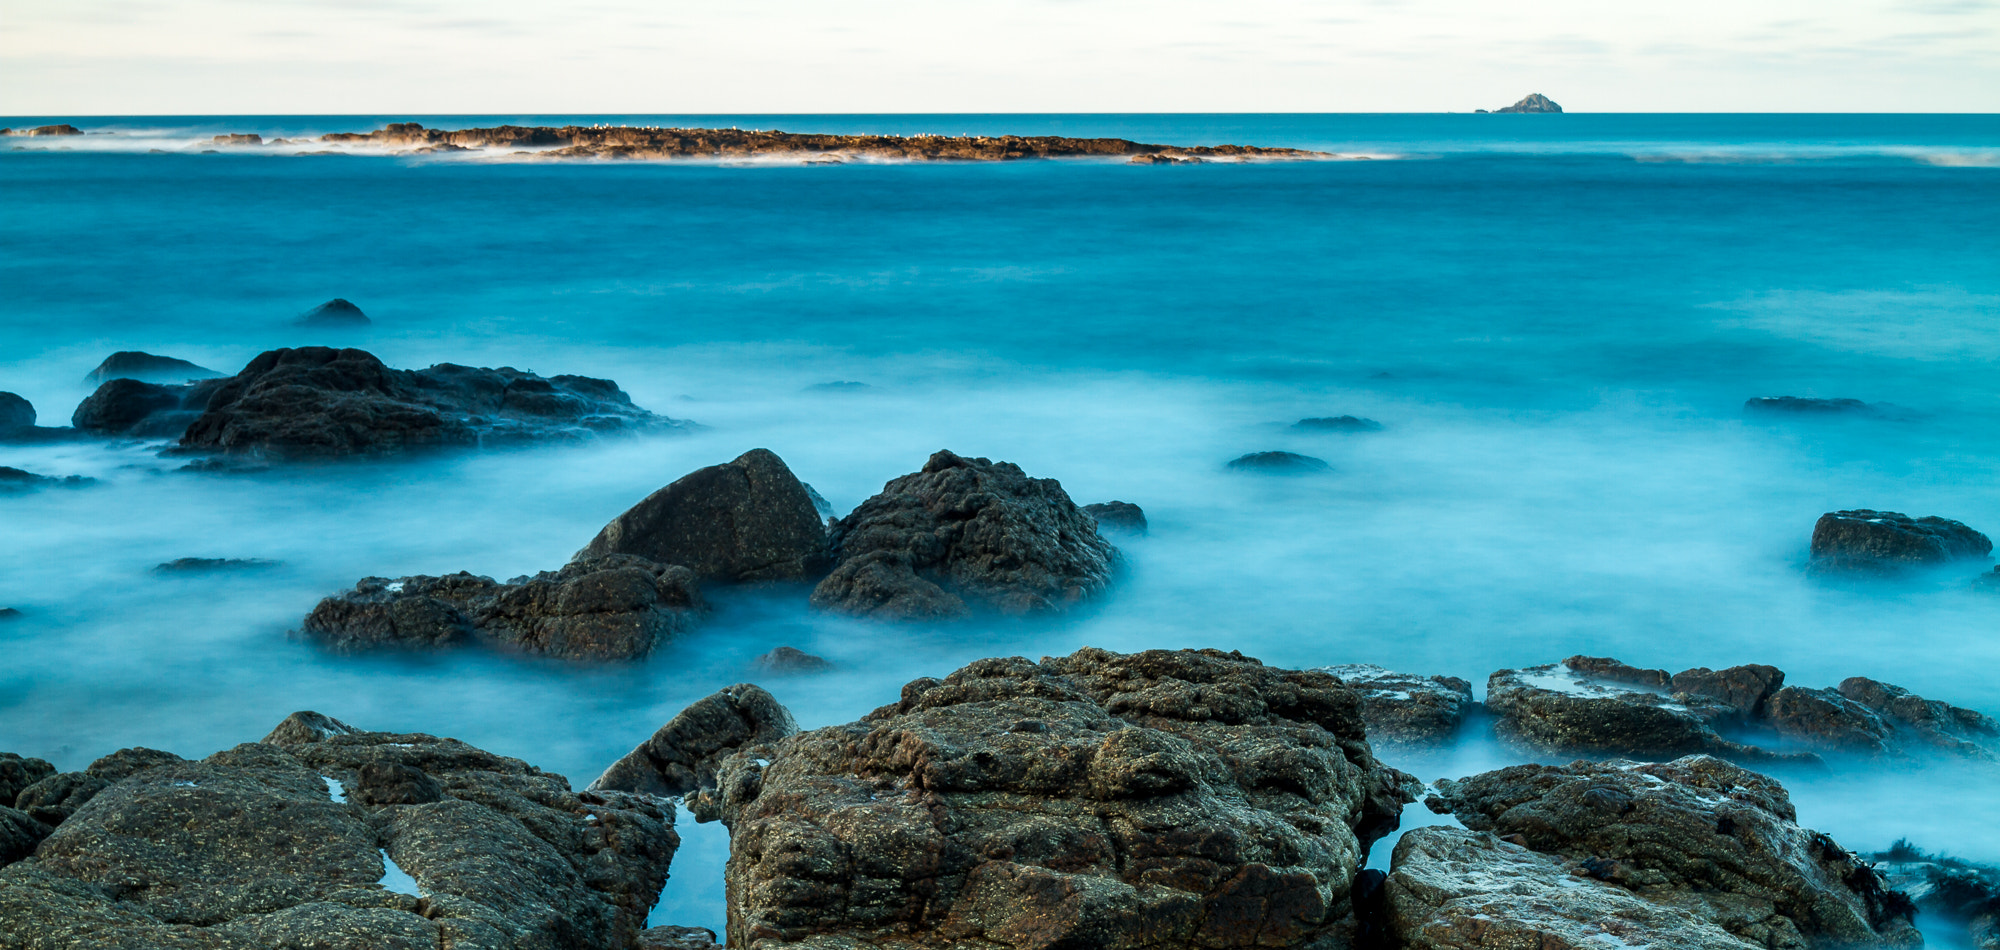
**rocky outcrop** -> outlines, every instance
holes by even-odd
[[[201,417],[213,395],[224,386],[226,379],[213,379],[183,384],[161,384],[126,378],[115,378],[105,382],[81,402],[72,415],[71,424],[78,431],[101,436],[118,436],[134,438],[179,438],[195,420]]]
[[[1529,113],[1560,114],[1563,110],[1558,104],[1539,93],[1532,93],[1512,105],[1493,110],[1495,114],[1516,113]]]
[[[1148,533],[1148,524],[1142,508],[1136,504],[1120,501],[1084,505],[1082,510],[1093,519],[1101,530],[1113,530],[1142,535]]]
[[[1939,753],[1983,761],[2000,761],[2000,722],[1978,712],[1921,697],[1899,687],[1862,677],[1851,677],[1832,690],[1789,687],[1773,692],[1763,719],[1774,732],[1795,745],[1830,754],[1900,758]]]
[[[21,756],[14,753],[0,753],[0,805],[11,805],[23,790],[55,774],[55,768],[48,762],[39,758]]]
[[[0,495],[25,493],[47,488],[73,488],[94,484],[96,480],[85,476],[45,476],[6,466],[0,466]]]
[[[450,947],[471,950],[622,950],[634,946],[678,844],[671,815],[651,799],[614,792],[573,793],[563,778],[453,740],[424,735],[362,732],[316,714],[297,714],[262,743],[246,743],[194,763],[170,758],[105,783],[58,825],[29,858],[0,869],[0,933],[29,938],[28,947],[103,946],[224,950],[283,947],[359,950]],[[406,873],[417,893],[393,890],[392,870]]]
[[[1284,451],[1262,451],[1242,455],[1228,462],[1226,467],[1233,471],[1288,475],[1312,474],[1330,471],[1330,466],[1322,459]]]
[[[473,641],[504,649],[576,660],[613,660],[646,657],[662,641],[686,629],[703,606],[698,583],[691,570],[624,555],[576,560],[558,570],[502,582],[464,572],[440,577],[364,578],[353,590],[322,600],[303,623],[302,631],[339,650],[361,650],[384,647],[429,648]]]
[[[222,374],[185,360],[137,351],[119,351],[108,357],[83,378],[86,385],[97,386],[111,379],[123,378],[158,383],[184,383],[192,380],[218,377]]]
[[[717,770],[722,761],[744,747],[775,743],[798,732],[793,716],[766,691],[752,684],[736,684],[697,702],[673,718],[646,741],[612,765],[589,787],[659,796],[685,796],[716,787]]]
[[[36,426],[37,414],[32,404],[24,398],[12,392],[0,392],[0,437],[21,429],[31,429]]]
[[[1886,889],[1872,869],[1825,835],[1799,826],[1788,795],[1779,782],[1708,756],[1692,756],[1661,764],[1621,762],[1515,766],[1457,781],[1441,781],[1426,806],[1454,816],[1470,831],[1423,828],[1404,836],[1394,855],[1387,889],[1393,929],[1409,946],[1418,948],[1647,946],[1840,948],[1921,946],[1907,898]]]
[[[2000,950],[2000,869],[1943,855],[1924,853],[1906,840],[1900,840],[1888,850],[1870,856],[1888,888],[1908,894],[1920,913],[1941,919],[1929,925],[1935,934],[1949,927],[1964,933],[1965,945],[1978,950]]]
[[[58,124],[22,129],[0,128],[0,135],[17,136],[68,136],[85,134],[79,129],[69,124]]]
[[[263,352],[234,377],[196,383],[178,398],[178,408],[200,410],[189,423],[178,419],[181,450],[286,458],[315,458],[396,454],[420,450],[590,438],[602,433],[670,430],[690,425],[639,409],[614,382],[566,374],[547,378],[510,368],[489,369],[443,364],[418,371],[389,369],[370,353],[353,348],[304,347]],[[151,385],[114,379],[85,402],[99,399],[110,387]]]
[[[253,133],[226,133],[213,136],[210,144],[225,146],[260,146],[265,144],[261,135]]]
[[[727,758],[711,798],[732,835],[727,885],[731,946],[937,946],[1206,948],[1307,946],[1353,933],[1349,891],[1370,843],[1394,826],[1410,778],[1376,763],[1364,736],[1359,697],[1327,674],[1281,670],[1217,651],[1152,651],[1126,656],[1088,648],[1064,658],[980,660],[944,678],[913,681],[899,700],[854,723],[807,732]]]
[[[705,582],[812,581],[824,575],[828,567],[828,533],[810,493],[777,455],[765,449],[754,449],[727,463],[697,470],[660,489],[614,519],[576,556],[584,558],[621,554],[689,567]]]
[[[452,145],[467,148],[536,149],[539,156],[555,158],[710,159],[765,157],[831,158],[904,161],[998,161],[1058,158],[1107,158],[1146,155],[1232,161],[1319,158],[1324,154],[1296,149],[1233,145],[1177,146],[1140,143],[1121,139],[1085,139],[1056,136],[920,136],[805,134],[768,130],[712,129],[612,126],[521,127],[509,126],[455,130],[428,129],[414,122],[392,124],[368,133],[334,133],[320,137],[327,144],[405,149]]]
[[[1409,749],[1433,747],[1453,740],[1462,726],[1468,710],[1475,706],[1469,682],[1456,677],[1410,675],[1366,663],[1315,668],[1338,678],[1361,697],[1363,718],[1372,747]]]
[[[1993,549],[1989,537],[1960,522],[1934,516],[1912,518],[1901,513],[1861,509],[1826,513],[1817,522],[1812,533],[1808,572],[1825,575],[1892,574],[1911,569],[1946,565],[1956,561],[1985,559]]]
[[[295,321],[297,326],[323,328],[348,328],[369,326],[372,322],[358,306],[343,298],[333,298],[300,315]]]
[[[894,620],[954,619],[980,610],[1017,615],[1058,613],[1102,593],[1109,586],[1118,557],[1116,549],[1098,535],[1096,522],[1075,505],[1056,480],[1029,478],[1017,465],[939,451],[918,472],[898,478],[833,525],[831,543],[836,566],[810,595],[814,607],[846,614]]]
[[[1383,428],[1382,424],[1373,420],[1349,415],[1341,415],[1330,417],[1314,417],[1301,419],[1291,425],[1291,429],[1315,432],[1331,432],[1346,433],[1379,431]]]

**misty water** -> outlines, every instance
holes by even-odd
[[[1367,160],[1151,168],[1087,161],[999,164],[561,163],[199,150],[218,131],[284,135],[375,128],[375,118],[68,119],[101,134],[0,154],[0,386],[59,426],[88,391],[81,377],[113,350],[146,349],[232,373],[264,348],[310,344],[362,346],[399,368],[450,362],[611,377],[645,407],[704,426],[692,433],[390,462],[292,466],[257,475],[186,474],[153,443],[0,445],[0,464],[99,484],[0,498],[0,603],[25,615],[0,627],[0,747],[72,769],[132,744],[197,756],[262,736],[289,711],[311,708],[364,728],[450,735],[585,782],[690,702],[752,675],[751,659],[784,644],[832,659],[833,674],[760,679],[809,727],[847,721],[895,698],[901,683],[988,656],[1185,647],[1231,648],[1285,667],[1361,662],[1468,678],[1585,652],[1664,669],[1770,662],[1807,687],[1864,674],[1948,702],[2000,714],[2000,597],[1968,588],[1977,563],[1891,585],[1825,585],[1803,575],[1808,533],[1821,512],[1860,506],[1945,516],[1999,532],[2000,119],[1992,117],[1559,116],[1098,116],[566,117],[575,120],[839,131],[1060,133],[1317,148]],[[289,634],[318,600],[367,576],[469,571],[501,578],[558,567],[616,513],[684,473],[761,446],[774,450],[843,513],[939,449],[1012,461],[1062,483],[1077,503],[1122,499],[1145,507],[1152,533],[1119,539],[1128,571],[1105,601],[1060,619],[896,627],[818,615],[796,590],[711,590],[714,614],[644,662],[591,666],[464,649],[434,654],[335,655]],[[1851,764],[1787,779],[1804,822],[1863,852],[1908,838],[1976,861],[2000,861],[2000,785],[1989,766]],[[683,819],[684,848],[655,921],[721,927],[722,830]],[[1853,397],[1898,408],[1877,418],[1746,418],[1743,400],[1762,395]],[[1521,760],[1474,734],[1457,750],[1392,762],[1434,780]],[[1270,448],[1327,459],[1331,474],[1281,479],[1225,471],[1229,458]],[[290,318],[336,295],[360,304],[375,325],[350,333],[299,330]],[[280,559],[282,567],[234,575],[159,576],[153,565],[187,556]],[[1379,433],[1302,434],[1291,421],[1349,413],[1381,421]]]

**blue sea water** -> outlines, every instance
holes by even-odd
[[[450,734],[585,781],[692,700],[750,676],[748,660],[780,644],[830,657],[836,674],[765,682],[809,727],[848,720],[894,697],[900,683],[989,655],[1213,645],[1296,667],[1358,661],[1469,678],[1585,652],[1668,669],[1765,661],[1812,687],[1860,674],[2000,715],[2000,598],[1967,589],[1977,564],[1897,586],[1856,589],[1810,582],[1801,569],[1812,521],[1829,509],[1871,507],[1945,516],[2000,532],[2000,116],[969,115],[414,117],[432,127],[601,122],[845,132],[1108,135],[1175,144],[1237,143],[1327,150],[1343,160],[1154,168],[1091,160],[997,164],[559,163],[497,157],[297,156],[298,146],[201,154],[212,134],[359,131],[412,117],[15,117],[4,126],[69,121],[97,135],[0,144],[0,390],[22,393],[55,425],[88,393],[81,377],[110,351],[140,348],[230,372],[271,346],[361,345],[399,367],[446,361],[614,377],[644,406],[707,426],[693,435],[226,478],[180,474],[149,445],[0,446],[0,465],[100,478],[95,488],[0,498],[0,603],[26,615],[0,628],[0,747],[75,768],[124,745],[197,755],[260,737],[290,710],[310,707],[364,727]],[[482,654],[336,657],[287,635],[316,600],[365,576],[469,570],[502,578],[558,565],[618,511],[681,474],[763,445],[845,511],[940,448],[1015,461],[1086,502],[1118,498],[1144,505],[1154,531],[1123,544],[1131,570],[1108,602],[1076,616],[1041,622],[890,628],[818,616],[784,593],[721,593],[711,622],[644,663],[593,668]],[[1900,838],[2000,862],[2000,783],[1979,766],[1854,767],[1791,782],[1803,821],[1860,850]],[[689,840],[656,921],[719,926],[721,837],[684,823]],[[1852,397],[1897,407],[1879,419],[1782,421],[1744,417],[1743,399],[1763,395]],[[1225,472],[1230,457],[1271,448],[1327,459],[1327,477],[1271,480]],[[150,566],[181,555],[281,558],[283,568],[240,577],[158,578]],[[290,318],[335,295],[356,301],[376,322],[363,332],[303,331]],[[1429,779],[1470,774],[1506,757],[1473,740],[1455,753],[1398,763]],[[1300,434],[1290,421],[1345,412],[1381,420],[1381,433]]]

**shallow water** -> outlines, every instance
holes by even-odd
[[[397,367],[448,361],[612,377],[646,407],[707,426],[689,435],[231,477],[183,474],[145,445],[0,446],[0,465],[101,478],[99,486],[0,499],[0,603],[27,614],[0,629],[0,747],[76,768],[120,746],[149,745],[193,756],[260,737],[289,711],[309,707],[364,727],[448,734],[568,775],[580,785],[692,700],[743,678],[754,656],[786,644],[833,659],[836,674],[765,681],[808,727],[848,720],[894,698],[901,683],[989,655],[1213,645],[1295,667],[1359,661],[1483,682],[1490,671],[1589,653],[1667,669],[1767,661],[1804,686],[1864,675],[2000,714],[2000,601],[1964,589],[1975,565],[1894,587],[1851,589],[1809,582],[1800,569],[1813,519],[1828,509],[1877,506],[2000,530],[1994,365],[2000,354],[2000,118],[1681,116],[645,117],[643,122],[843,131],[1050,132],[1316,148],[1377,159],[1238,166],[557,164],[247,153],[154,155],[224,130],[282,134],[372,127],[368,119],[72,120],[121,135],[29,142],[73,151],[0,153],[0,389],[22,393],[55,425],[87,392],[80,378],[111,350],[143,348],[231,372],[266,347],[315,343],[363,346]],[[365,576],[469,570],[502,578],[557,566],[623,508],[681,474],[763,445],[845,511],[940,448],[1009,460],[1061,482],[1080,503],[1118,498],[1145,506],[1153,533],[1121,542],[1130,570],[1110,599],[1072,618],[931,628],[878,626],[811,614],[797,591],[721,592],[711,621],[641,664],[589,667],[465,651],[428,656],[334,656],[286,635],[318,599]],[[1803,821],[1862,851],[1905,837],[1976,860],[2000,860],[2000,786],[1988,771],[1943,767],[1788,778]],[[720,829],[682,825],[689,840],[655,921],[720,927]],[[1897,418],[1826,421],[1745,418],[1746,396],[1850,396],[1902,407]],[[1325,457],[1332,475],[1273,479],[1223,471],[1228,458],[1267,448]],[[287,320],[333,295],[355,300],[377,323],[357,333],[298,331]],[[157,577],[151,566],[181,556],[279,558],[284,567],[242,575]],[[1449,755],[1398,762],[1427,779],[1468,774],[1506,760],[1476,741]],[[1348,412],[1384,422],[1377,434],[1299,434],[1290,421]],[[870,384],[850,393],[807,389],[837,379]]]

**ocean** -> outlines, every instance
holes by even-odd
[[[1807,539],[1821,512],[1864,507],[1943,516],[2000,533],[2000,117],[1933,115],[828,115],[818,116],[14,117],[0,126],[71,122],[94,135],[0,143],[0,390],[22,394],[55,426],[89,393],[82,376],[113,350],[149,350],[231,373],[265,348],[311,344],[359,346],[402,368],[448,362],[611,377],[648,408],[704,426],[690,434],[225,476],[187,473],[149,444],[0,445],[0,464],[99,484],[0,498],[0,603],[25,615],[0,627],[0,747],[72,769],[133,744],[196,757],[262,736],[291,710],[313,709],[369,729],[447,734],[585,782],[693,700],[751,677],[750,659],[784,644],[832,659],[832,674],[762,680],[807,728],[847,721],[896,698],[901,683],[985,656],[1215,646],[1290,667],[1360,662],[1469,679],[1584,652],[1666,670],[1769,662],[1809,687],[1862,675],[2000,715],[2000,596],[1969,589],[1977,563],[1883,586],[1827,584],[1804,575]],[[1015,462],[1086,503],[1119,499],[1144,506],[1152,533],[1120,542],[1128,568],[1112,597],[1068,617],[927,627],[859,622],[812,613],[798,591],[712,591],[713,616],[642,663],[590,666],[464,650],[426,655],[334,655],[289,634],[318,600],[366,576],[469,571],[501,578],[558,567],[609,519],[662,484],[755,447],[771,448],[843,513],[939,449]],[[1052,134],[1323,149],[1343,160],[1150,167],[1095,160],[989,164],[536,162],[497,157],[293,156],[288,149],[200,151],[219,132],[293,137],[411,120],[438,127],[599,122],[840,132]],[[2000,863],[2000,787],[1990,767],[1912,763],[1787,778],[1802,821],[1863,852],[1903,838],[1973,860]],[[654,921],[721,928],[723,833],[682,818],[686,843]],[[1866,418],[1746,417],[1747,397],[1850,397],[1891,407]],[[1389,760],[1429,781],[1520,760],[1475,736],[1450,752]],[[1275,448],[1326,459],[1330,474],[1276,479],[1225,470],[1236,455]],[[185,556],[276,558],[281,567],[233,576],[163,577],[152,566]],[[333,296],[355,301],[375,322],[358,331],[304,331],[291,319]],[[1381,421],[1379,433],[1302,433],[1291,422],[1346,413]]]

